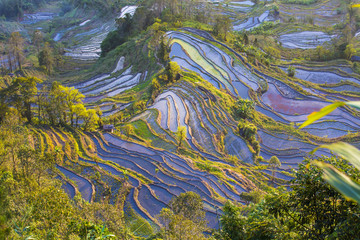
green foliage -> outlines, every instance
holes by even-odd
[[[205,215],[205,213],[203,209],[203,202],[200,196],[197,194],[193,192],[185,192],[187,193],[182,193],[178,196],[170,201],[169,205],[172,211],[176,214],[180,214],[184,216],[186,218],[190,219],[196,223],[200,223],[204,221]]]
[[[241,200],[245,201],[246,204],[253,203],[258,203],[262,200],[264,193],[257,189],[256,189],[249,192],[242,192],[240,195]]]
[[[240,121],[238,125],[238,131],[241,136],[248,140],[249,140],[254,137],[257,133],[257,127],[253,124],[246,121]]]
[[[279,24],[278,22],[266,21],[264,22],[263,22],[258,26],[250,30],[250,33],[256,35],[272,35],[274,34],[273,29],[277,27]]]
[[[175,62],[170,61],[167,65],[165,69],[166,74],[166,78],[163,79],[170,82],[174,82],[180,79],[180,73],[181,69],[179,65]]]
[[[181,147],[183,142],[186,138],[186,135],[187,131],[185,126],[181,126],[179,127],[178,128],[176,133],[178,140],[178,147]]]
[[[161,231],[159,235],[164,239],[178,239],[199,240],[203,240],[208,239],[204,236],[203,231],[204,229],[200,227],[200,226],[189,219],[184,217],[184,216],[179,214],[175,214],[169,209],[165,208],[160,211],[159,219],[162,223],[164,227]]]
[[[9,87],[1,90],[0,93],[0,97],[2,104],[7,106],[3,106],[3,110],[5,113],[10,110],[9,106],[15,106],[19,113],[29,121],[27,122],[32,122],[33,114],[31,110],[31,105],[34,101],[38,91],[37,84],[43,81],[39,79],[34,77],[20,77],[15,79]]]
[[[360,203],[360,185],[349,176],[348,176],[329,164],[320,162],[316,162],[314,163],[324,170],[324,179],[329,183],[347,198]],[[320,146],[323,148],[329,149],[340,156],[347,160],[352,164],[360,171],[360,151],[352,145],[345,143],[339,142],[333,144]]]
[[[281,163],[279,159],[277,158],[279,157],[273,156],[272,156],[269,161],[269,166],[272,170],[272,181],[276,180],[275,179],[275,169],[280,167],[281,165]]]
[[[272,57],[280,59],[281,58],[281,54],[280,50],[277,49],[270,46],[268,47],[267,47],[263,50],[266,50],[264,51],[268,53],[269,57]]]
[[[352,56],[356,53],[356,49],[354,48],[353,44],[348,44],[350,45],[347,45],[345,50],[344,53],[347,59],[350,60]]]
[[[211,164],[207,163],[196,162],[195,164],[199,169],[204,170],[210,173],[222,172],[221,171],[221,170],[216,167],[212,166]]]
[[[222,38],[226,41],[227,41],[227,36],[232,27],[231,19],[228,16],[220,15],[216,17],[213,31],[214,35],[215,35]]]
[[[161,37],[159,50],[158,51],[158,57],[160,61],[163,65],[166,65],[170,58],[169,55],[169,44],[168,40],[164,37]]]
[[[39,53],[38,59],[39,61],[39,65],[41,66],[45,66],[48,73],[50,74],[52,71],[54,63],[55,62],[52,50],[50,47],[49,43],[45,43],[44,47],[43,48]]]
[[[241,210],[241,208],[240,208],[228,201],[229,202],[226,202],[223,208],[224,213],[221,218],[221,223],[222,227],[221,232],[221,238],[223,239],[230,240],[239,240],[246,239],[246,236],[244,232],[244,227],[246,218],[242,215]]]
[[[310,160],[306,159],[296,172],[296,177],[291,182],[291,191],[280,188],[271,192],[265,196],[263,200],[258,203],[250,205],[246,207],[239,207],[229,202],[224,205],[224,214],[221,218],[222,229],[219,234],[225,239],[336,239],[338,235],[345,239],[355,239],[359,233],[358,226],[360,219],[356,217],[359,212],[357,205],[348,201],[321,178],[322,171],[319,167],[309,164]],[[343,171],[345,171],[355,178],[360,177],[359,172],[350,166],[342,159],[333,157],[317,159],[318,161],[330,163]]]
[[[9,221],[11,217],[9,209],[9,203],[8,190],[9,184],[13,179],[12,173],[10,172],[3,172],[0,179],[0,238],[2,239],[6,239],[6,238],[9,234],[11,230],[10,226],[8,225],[8,221]]]
[[[22,70],[22,61],[24,57],[24,52],[23,54],[24,48],[24,39],[19,32],[13,32],[10,37],[9,40],[9,49],[8,54],[10,58],[14,58],[16,61],[19,69]],[[11,67],[10,65],[10,71],[12,71]]]
[[[130,135],[134,133],[134,127],[132,125],[128,124],[124,126],[123,129],[124,132],[128,139],[130,136]]]
[[[333,54],[330,50],[325,48],[322,46],[317,46],[316,49],[317,56],[318,60],[327,60],[331,58],[331,54]]]
[[[4,116],[11,111],[11,106],[14,106],[21,115],[21,116],[26,118],[29,123],[33,121],[34,110],[31,105],[33,104],[37,104],[37,114],[38,122],[45,123],[52,125],[64,125],[69,124],[77,127],[79,126],[78,122],[81,118],[83,121],[84,130],[94,130],[99,123],[101,125],[99,112],[93,109],[87,110],[82,103],[84,96],[76,89],[72,87],[65,87],[54,81],[50,90],[42,88],[40,92],[37,88],[37,84],[43,81],[34,77],[19,77],[14,80],[10,86],[0,91],[0,109],[4,114]]]
[[[152,82],[151,87],[152,85],[152,90],[156,92],[157,91],[159,90],[161,86],[157,79],[153,79]]]
[[[43,0],[1,0],[0,3],[0,16],[4,16],[9,19],[17,17],[22,17],[24,11],[33,11],[37,8],[44,4],[47,1]]]
[[[182,193],[177,197],[172,199],[169,204],[170,209],[166,208],[162,209],[158,218],[164,227],[161,229],[160,234],[163,238],[168,239],[184,239],[199,240],[206,239],[203,233],[206,229],[205,213],[203,209],[203,202],[201,198],[198,194],[191,192],[185,192],[187,193]]]
[[[80,197],[73,200],[60,188],[61,184],[56,178],[58,173],[55,165],[61,163],[64,155],[59,147],[54,147],[51,142],[46,142],[48,146],[45,151],[42,145],[45,143],[33,135],[38,131],[30,125],[24,125],[15,115],[8,115],[0,125],[0,239],[114,239],[114,234],[123,239],[134,238],[132,229],[127,235],[121,201],[111,205],[105,201],[100,203],[87,203]],[[138,225],[134,231],[145,233]],[[143,224],[143,229],[151,229],[150,225]],[[136,226],[131,223],[131,227]]]
[[[118,31],[111,31],[103,41],[101,44],[101,52],[102,50],[101,56],[104,56],[109,52],[114,49],[118,46],[126,42],[127,41],[127,37],[123,34],[122,34]]]
[[[254,124],[251,123],[246,120],[241,120],[238,124],[237,130],[239,135],[241,136],[248,141],[253,148],[256,154],[258,155],[260,151],[260,145],[258,141],[256,140],[257,128]]]
[[[237,118],[246,119],[251,118],[255,109],[255,105],[253,101],[246,99],[239,99],[235,104],[232,109],[234,114],[236,117]]]
[[[126,14],[124,18],[117,19],[117,24],[118,26],[116,31],[110,32],[101,44],[101,49],[102,51],[101,56],[103,57],[112,50],[128,41],[130,38],[134,37],[144,30],[146,30],[150,25],[154,23],[155,19],[154,14],[153,16],[152,11],[142,6],[140,6],[136,11],[134,15]]]
[[[288,76],[293,77],[294,77],[296,72],[296,68],[293,66],[289,66],[287,70],[288,74]]]

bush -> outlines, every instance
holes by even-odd
[[[171,82],[174,82],[180,79],[180,71],[181,69],[179,65],[175,62],[169,62],[167,66],[166,67],[167,80]]]
[[[117,31],[114,31],[110,32],[101,44],[101,56],[103,57],[109,52],[114,49],[118,46],[121,45],[127,41],[127,37],[116,30]]]
[[[238,125],[238,131],[239,135],[243,137],[244,139],[248,141],[253,148],[256,154],[258,155],[260,151],[260,145],[258,141],[256,140],[257,128],[254,124],[250,123],[247,121],[240,121]]]
[[[245,119],[251,118],[255,109],[255,106],[253,101],[245,99],[241,99],[239,100],[238,100],[233,108],[234,115],[238,118]]]
[[[253,124],[246,121],[240,121],[238,125],[238,130],[239,134],[247,140],[251,141],[254,139],[252,139],[255,135],[257,132],[257,127]]]
[[[293,66],[289,66],[287,70],[288,72],[288,76],[293,77],[294,77],[294,76],[296,72],[296,68]]]

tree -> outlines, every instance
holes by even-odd
[[[347,45],[345,50],[344,53],[347,59],[350,60],[352,56],[356,53],[356,51],[353,45],[354,44],[350,44],[348,45]]]
[[[166,67],[166,71],[167,79],[169,82],[173,82],[180,79],[180,71],[181,69],[179,65],[175,62],[170,61]]]
[[[76,117],[78,122],[79,118],[86,118],[88,122],[87,123],[91,125],[92,119],[93,116],[87,112],[78,104],[82,104],[82,100],[84,99],[84,96],[79,90],[72,87],[67,87],[63,86],[56,82],[54,82],[49,93],[47,103],[45,107],[46,113],[47,111],[49,121],[51,125],[58,124],[67,124],[69,118],[72,126],[74,125],[74,117]],[[74,114],[77,110],[76,115]],[[94,109],[95,113],[96,115],[96,111]],[[79,105],[76,107],[74,106]]]
[[[161,211],[158,217],[160,221],[164,227],[162,228],[160,233],[162,237],[162,239],[167,240],[183,239],[192,240],[203,240],[207,239],[203,233],[204,229],[189,219],[188,219],[183,216],[178,214],[174,214],[170,209],[164,207]]]
[[[343,196],[334,189],[321,178],[322,172],[321,168],[310,164],[311,159],[307,159],[300,165],[295,177],[291,182],[291,191],[281,187],[274,189],[264,196],[264,199],[258,203],[242,207],[229,202],[225,204],[223,211],[224,213],[220,220],[222,228],[219,234],[225,239],[233,239],[237,240],[244,239],[337,239],[340,235],[342,239],[357,239],[360,232],[358,227],[360,220],[357,216],[359,213],[358,205],[346,200]],[[323,157],[316,160],[320,162],[327,162],[356,178],[359,178],[359,172],[342,159],[334,157],[329,158]]]
[[[287,70],[288,72],[288,76],[293,77],[295,76],[296,70],[294,66],[289,66]]]
[[[85,115],[86,110],[85,106],[81,103],[79,103],[77,104],[72,106],[72,111],[75,117],[75,126],[78,127],[78,122],[81,117]]]
[[[32,42],[35,46],[38,54],[39,54],[42,41],[43,41],[43,33],[39,30],[35,30],[32,36]]]
[[[125,133],[125,134],[127,137],[128,140],[130,136],[130,135],[134,133],[134,127],[132,125],[128,124],[124,126],[123,129]]]
[[[242,213],[240,208],[228,201],[224,204],[223,211],[224,212],[220,219],[221,224],[222,228],[220,234],[221,236],[222,234],[223,239],[240,240],[247,239],[246,236],[244,227],[246,223],[246,218],[242,216]]]
[[[318,60],[325,59],[326,59],[326,55],[325,57],[326,52],[323,46],[317,46],[316,49]]]
[[[193,192],[185,192],[187,193],[182,193],[178,196],[177,197],[172,199],[169,204],[170,208],[174,213],[175,214],[179,214],[188,219],[189,219],[198,224],[204,224],[205,214],[205,213],[203,209],[203,202],[200,196],[197,194]]]
[[[270,212],[274,214],[281,214],[286,215],[294,219],[302,235],[307,239],[328,239],[329,236],[341,236],[345,239],[354,239],[359,234],[358,225],[360,222],[360,218],[354,218],[353,213],[357,214],[358,210],[356,205],[348,201],[339,193],[321,178],[322,172],[321,168],[309,164],[311,159],[305,159],[303,163],[299,165],[299,169],[296,173],[296,177],[291,182],[292,190],[289,195],[281,200],[275,194],[268,199],[269,203],[274,206],[270,208]],[[316,160],[320,162],[328,162],[338,168],[351,174],[358,179],[359,173],[344,160],[336,157],[323,157]]]
[[[47,102],[45,105],[45,111],[47,115],[47,118],[50,124],[50,125],[65,124],[66,124],[66,113],[65,100],[64,95],[62,91],[62,87],[57,81],[53,82],[49,93],[47,98]]]
[[[46,42],[43,48],[39,53],[38,58],[40,67],[41,66],[45,66],[46,69],[49,75],[52,71],[55,60],[54,59],[52,50],[49,43],[47,42]]]
[[[96,110],[92,109],[91,109],[84,111],[82,116],[84,123],[84,131],[93,130],[98,122],[99,120],[99,118],[96,112]]]
[[[170,59],[169,54],[169,45],[168,41],[165,37],[161,37],[160,42],[160,46],[158,52],[158,57],[160,61],[163,65],[167,65],[166,64],[169,60]]]
[[[101,118],[103,114],[101,109],[100,106],[96,106],[95,109],[96,113],[98,117],[98,121],[97,123],[99,128],[101,129],[103,126],[103,122]]]
[[[31,123],[32,121],[33,114],[31,110],[31,103],[34,102],[34,98],[37,94],[38,90],[37,89],[37,84],[42,82],[43,81],[35,77],[29,77],[25,78],[23,77],[19,77],[18,76],[8,90],[12,91],[11,97],[12,101],[17,108],[20,113]]]
[[[275,177],[275,169],[281,166],[281,163],[279,159],[277,158],[279,157],[273,156],[272,156],[269,161],[269,166],[272,170],[272,180],[274,183]]]
[[[253,112],[255,109],[255,105],[253,101],[245,99],[239,99],[233,107],[233,111],[235,116],[238,118],[247,119],[252,117]]]
[[[169,204],[170,209],[166,208],[162,209],[158,217],[163,226],[161,233],[164,239],[180,239],[199,240],[206,239],[203,234],[206,229],[205,213],[203,209],[203,202],[200,196],[193,192],[188,192],[182,193],[179,196],[172,199]]]
[[[256,189],[249,192],[243,192],[240,194],[240,198],[244,201],[245,201],[245,204],[254,203],[258,203],[262,200],[263,196],[263,194],[260,190]]]
[[[68,111],[69,116],[70,120],[70,123],[73,127],[74,123],[74,114],[73,110],[74,110],[73,106],[78,104],[82,104],[82,102],[85,97],[79,90],[74,88],[75,87],[68,87],[60,86],[60,90],[64,99],[64,103]]]
[[[230,18],[228,16],[222,15],[220,15],[216,17],[213,31],[216,36],[220,36],[223,37],[226,42],[227,40],[227,35],[229,31],[230,31],[232,27],[232,23]]]
[[[13,32],[10,37],[9,39],[9,43],[10,49],[17,61],[19,69],[21,70],[22,68],[22,60],[24,56],[23,55],[24,45],[23,47],[24,41],[24,40],[20,34],[19,32]]]
[[[252,137],[254,137],[256,135],[257,131],[257,127],[253,124],[246,121],[240,121],[238,125],[238,130],[239,134],[247,140],[250,141]]]
[[[157,79],[153,79],[152,82],[151,86],[154,93],[155,92],[159,90],[161,86]]]
[[[158,49],[158,57],[162,63],[162,59],[166,58],[166,56],[168,56],[169,49],[168,43],[169,43],[167,38],[165,35],[166,23],[162,23],[161,19],[157,18],[155,18],[155,23],[150,26],[149,29],[151,32],[152,37],[151,40],[151,46],[159,48]],[[168,60],[168,58],[165,62],[165,64]]]
[[[243,38],[244,44],[247,45],[249,44],[249,40],[247,35],[248,34],[244,33]]]
[[[186,138],[186,128],[185,126],[181,126],[179,127],[178,128],[176,134],[178,138],[178,143],[179,141],[178,145],[179,149],[181,147],[183,142]]]
[[[2,143],[3,147],[1,154],[0,166],[6,163],[10,166],[12,165],[12,173],[17,176],[18,161],[18,157],[19,148],[26,142],[28,135],[27,129],[19,125],[19,119],[12,114],[9,114],[4,117],[4,119],[0,127],[0,142]]]

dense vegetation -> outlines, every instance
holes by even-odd
[[[4,20],[21,19],[24,12],[33,12],[43,6],[61,11],[60,16],[50,21],[40,22],[0,37],[0,239],[146,239],[150,240],[205,239],[231,240],[252,239],[357,239],[359,235],[359,204],[337,191],[324,175],[324,166],[330,165],[357,187],[360,172],[341,157],[306,154],[318,145],[341,140],[358,144],[357,124],[359,113],[346,103],[335,103],[347,120],[342,129],[336,124],[342,119],[322,121],[317,127],[300,130],[297,126],[307,112],[299,102],[309,101],[308,107],[329,102],[329,98],[339,100],[358,98],[360,85],[352,79],[359,79],[360,64],[349,61],[360,51],[359,41],[354,36],[360,25],[359,10],[350,8],[347,1],[337,4],[337,14],[345,17],[342,23],[322,27],[318,26],[316,14],[292,17],[290,11],[294,3],[299,11],[326,6],[327,0],[282,0],[270,2],[255,1],[250,11],[236,2],[214,5],[210,2],[165,0],[135,1],[109,0],[77,0],[55,1],[54,5],[49,1],[0,1],[1,24],[15,24]],[[325,31],[338,34],[330,42],[310,48],[286,48],[279,39],[285,33],[290,34],[297,31]],[[336,75],[348,79],[330,83],[319,78],[312,82],[310,73],[303,80],[301,74],[320,71],[330,75],[329,82]],[[137,5],[136,12],[115,20],[123,6]],[[101,58],[76,58],[88,49],[94,52],[101,49]],[[239,21],[259,24],[246,30],[231,31]],[[279,21],[260,22],[259,12]],[[325,129],[330,136],[334,130],[336,138],[315,134]],[[80,178],[89,185],[86,199],[86,189],[74,178]],[[111,134],[103,132],[105,125],[112,130]]]
[[[245,207],[228,202],[224,207],[224,214],[221,219],[222,227],[220,234],[222,239],[230,239],[234,240],[247,239],[336,239],[340,236],[345,239],[354,239],[359,234],[358,229],[359,219],[357,215],[359,212],[358,205],[346,199],[332,187],[321,178],[322,170],[318,167],[310,165],[311,159],[306,159],[304,163],[300,164],[295,177],[291,182],[292,183],[290,191],[284,188],[279,188],[264,196],[262,200],[258,199],[256,192],[249,196],[245,196],[247,201],[252,203]],[[347,173],[354,179],[358,179],[360,173],[352,167],[350,167],[346,161],[334,157],[328,158],[325,157],[317,160],[329,163]]]
[[[1,0],[0,3],[0,16],[2,16],[8,19],[17,18],[19,18],[23,16],[24,11],[30,11],[30,12],[35,10],[46,2],[45,0]]]

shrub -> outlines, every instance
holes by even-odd
[[[180,79],[180,72],[181,68],[180,67],[176,62],[169,62],[167,66],[166,65],[166,69],[167,81],[174,82]]]
[[[255,108],[254,102],[250,100],[245,99],[241,99],[239,100],[238,100],[233,108],[234,115],[239,118],[246,119],[251,118],[253,114],[253,112]]]
[[[294,76],[296,72],[296,68],[293,66],[289,66],[287,70],[288,72],[288,76],[293,77],[294,77]]]

